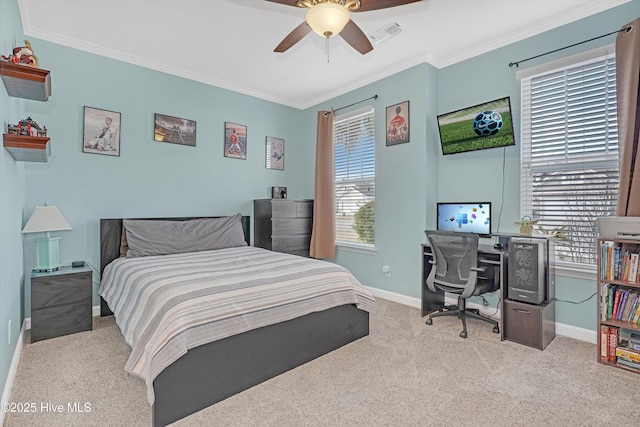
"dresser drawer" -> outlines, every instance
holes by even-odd
[[[309,234],[302,234],[298,235],[276,236],[272,237],[272,251],[285,252],[300,251],[309,250],[311,237]]]
[[[296,213],[297,213],[297,217],[302,218],[312,218],[313,216],[313,202],[314,201],[311,200],[307,201],[301,201],[297,202]]]
[[[51,307],[61,305],[65,305],[89,301],[90,303],[92,296],[92,275],[91,271],[78,273],[58,275],[54,276],[36,277],[32,277],[32,286],[31,305],[33,311],[43,307]]]
[[[33,342],[83,331],[88,331],[92,329],[92,313],[91,300],[84,301],[86,302],[58,306],[36,310],[32,310],[31,317],[31,341]]]
[[[281,200],[277,201],[272,201],[272,218],[293,218],[297,217],[297,202],[293,200]]]
[[[504,307],[504,319],[503,323],[504,335],[504,339],[522,344],[543,350],[555,337],[555,302],[545,303],[538,305],[527,304],[510,300],[505,300]]]
[[[284,235],[303,234],[308,234],[311,229],[311,225],[312,221],[311,218],[272,218],[272,237]]]

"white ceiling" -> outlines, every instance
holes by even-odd
[[[24,31],[26,35],[224,88],[301,109],[306,108],[425,61],[440,68],[625,3],[632,0],[424,0],[404,6],[368,12],[352,13],[352,19],[368,36],[391,23],[398,23],[403,31],[377,45],[372,52],[362,56],[339,37],[330,39],[330,63],[325,54],[324,39],[312,32],[285,53],[274,53],[273,49],[286,35],[304,20],[305,9],[257,0],[18,0]],[[594,29],[595,36],[615,29]]]

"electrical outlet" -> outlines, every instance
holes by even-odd
[[[8,324],[8,335],[7,333],[8,339],[8,345],[11,345],[11,325],[12,321],[13,320],[9,319]]]
[[[385,265],[385,266],[382,267],[382,271],[386,278],[387,277],[391,277],[391,271],[390,267]]]

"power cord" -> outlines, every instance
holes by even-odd
[[[564,302],[574,304],[580,304],[585,302],[591,299],[596,295],[597,295],[597,292],[594,292],[592,295],[585,299],[581,301],[576,302],[574,301],[565,300],[554,298],[553,301]]]

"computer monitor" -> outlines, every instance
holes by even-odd
[[[475,233],[482,237],[490,237],[492,229],[491,226],[491,202],[475,202],[471,203],[451,202],[437,202],[437,230],[443,231],[466,232]]]

